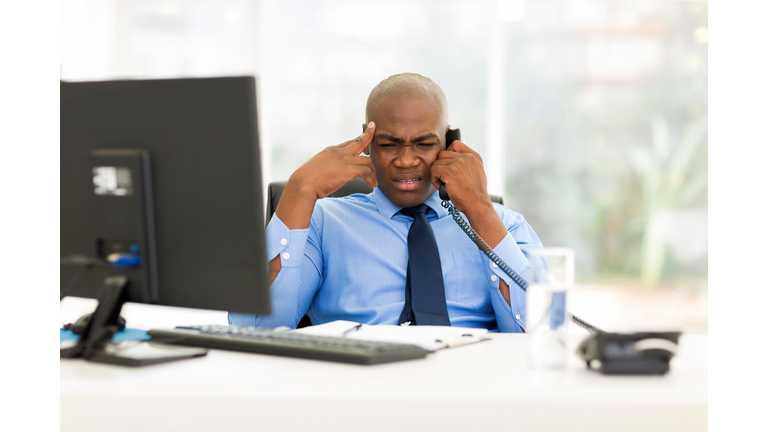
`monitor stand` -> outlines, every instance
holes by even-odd
[[[134,366],[147,365],[207,355],[207,349],[182,347],[156,343],[149,341],[128,341],[120,343],[113,343],[112,338],[118,330],[117,323],[122,306],[125,302],[127,288],[130,281],[129,277],[124,275],[111,275],[106,277],[98,299],[98,305],[89,323],[81,334],[76,345],[60,349],[60,358],[76,358],[81,357],[89,361]]]

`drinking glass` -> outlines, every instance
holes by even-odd
[[[567,312],[567,295],[574,285],[574,251],[569,248],[544,248],[530,252],[528,257],[531,269],[526,297],[526,326],[525,330],[528,334],[528,354],[530,366],[535,369],[563,369],[566,363],[566,338],[569,316]]]

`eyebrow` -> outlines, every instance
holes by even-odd
[[[404,139],[390,134],[383,133],[379,134],[378,138],[387,140],[398,143],[402,143],[405,141]],[[433,133],[426,134],[413,139],[413,142],[421,142],[426,141],[430,139],[436,139],[439,137]]]

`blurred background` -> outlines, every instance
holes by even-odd
[[[324,147],[348,140],[361,133],[367,95],[378,82],[395,73],[416,72],[433,79],[447,94],[452,127],[461,127],[464,141],[483,155],[490,193],[503,195],[507,206],[524,215],[546,246],[574,247],[577,259],[577,288],[570,307],[574,313],[605,329],[672,328],[707,332],[708,241],[707,234],[707,122],[708,6],[706,1],[540,0],[70,0],[61,3],[61,79],[67,81],[243,75],[257,75],[264,182],[286,180],[295,169]]]

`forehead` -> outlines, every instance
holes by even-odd
[[[375,121],[377,125],[377,130],[394,127],[415,127],[431,129],[438,129],[442,116],[442,108],[439,102],[431,98],[395,97],[383,98],[373,103],[371,108],[371,120]]]

